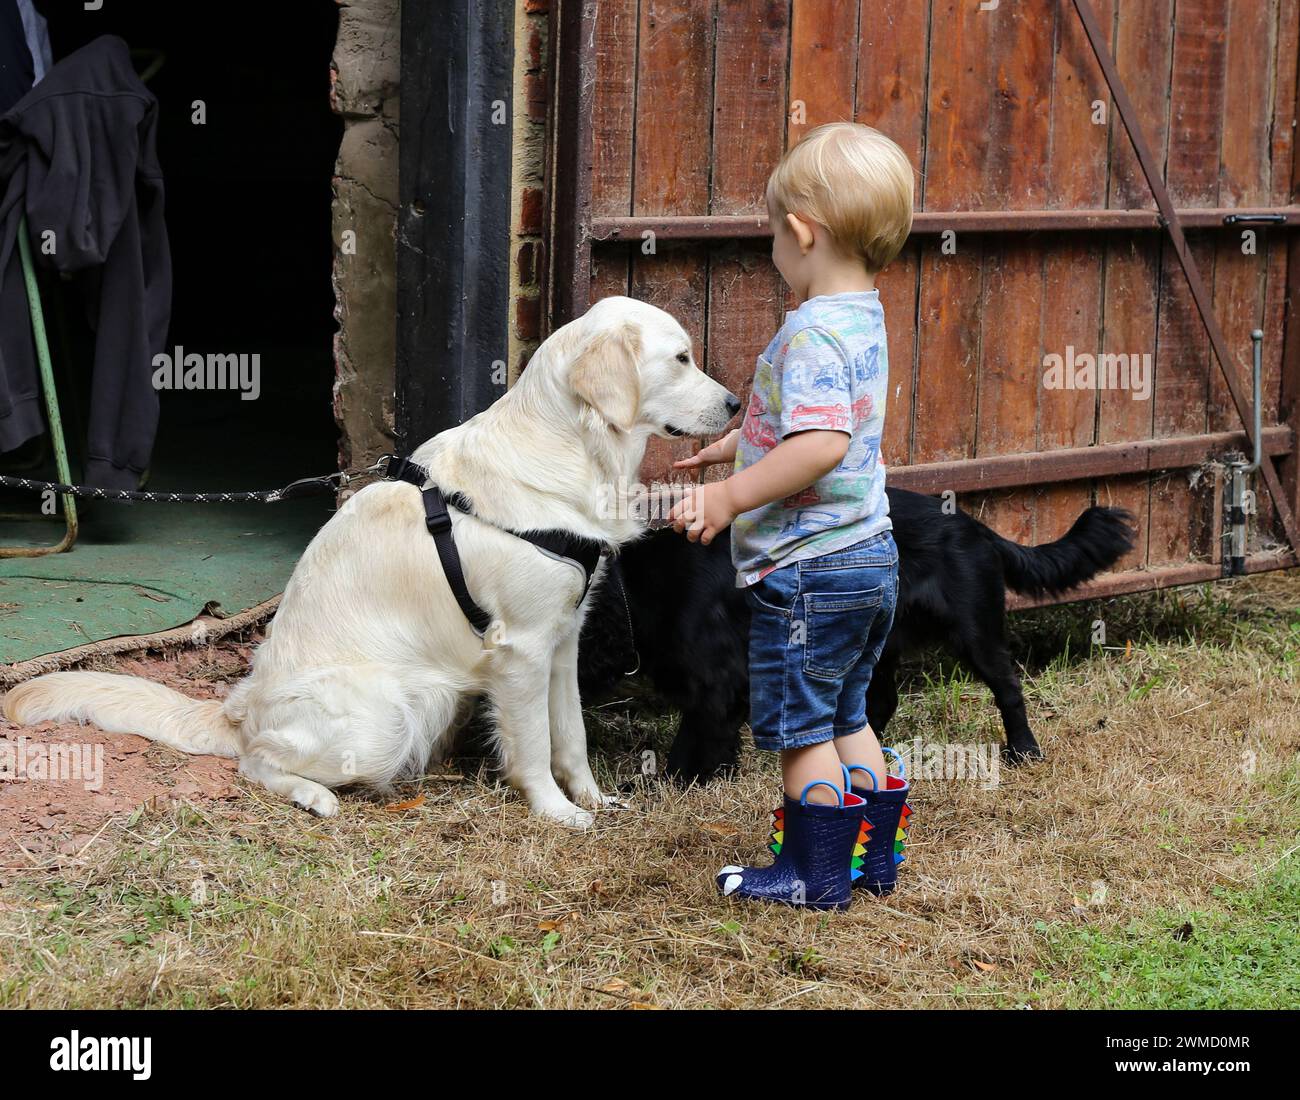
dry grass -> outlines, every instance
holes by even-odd
[[[238,801],[200,811],[184,805],[114,823],[84,863],[34,871],[0,891],[0,1006],[59,1006],[870,1007],[1052,1005],[1068,1001],[1071,963],[1052,947],[1060,928],[1120,929],[1134,916],[1184,906],[1214,909],[1217,888],[1248,888],[1293,848],[1300,823],[1300,574],[1035,613],[1015,620],[1033,723],[1050,759],[1030,768],[1002,771],[996,790],[976,781],[917,781],[911,846],[898,893],[883,901],[862,896],[847,913],[826,915],[723,901],[714,892],[713,871],[726,862],[760,856],[776,785],[773,763],[748,752],[739,781],[684,793],[652,780],[635,780],[628,810],[604,814],[591,832],[576,834],[528,818],[518,798],[479,775],[425,780],[422,806],[400,811],[349,798],[339,819],[316,822],[253,787]],[[1000,724],[986,692],[926,659],[890,735],[980,744],[1001,738]],[[588,714],[602,780],[610,784],[636,776],[644,743],[663,749],[670,727],[615,704]],[[1088,652],[1084,642],[1096,617],[1105,618],[1110,645],[1133,649]],[[1041,657],[1068,643],[1076,656]]]

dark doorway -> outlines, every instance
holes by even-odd
[[[254,13],[222,5],[206,8],[170,3],[106,3],[98,10],[47,0],[37,5],[48,20],[55,61],[102,34],[118,35],[130,45],[138,72],[158,66],[146,83],[160,102],[159,157],[165,176],[167,222],[174,270],[173,309],[167,351],[260,355],[260,395],[244,401],[237,392],[164,391],[152,476],[172,483],[175,468],[193,469],[206,484],[235,487],[234,478],[255,474],[286,480],[335,468],[337,435],[332,414],[334,303],[331,281],[332,245],[330,234],[331,179],[342,123],[329,109],[329,67],[338,25],[334,5],[264,5]],[[55,370],[80,376],[89,356],[75,353]],[[207,119],[195,122],[199,102]]]

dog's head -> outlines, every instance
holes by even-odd
[[[641,427],[660,436],[710,435],[721,431],[740,407],[738,399],[725,387],[704,374],[694,362],[689,336],[670,314],[654,306],[626,297],[609,297],[598,302],[574,324],[581,330],[569,366],[568,383],[575,396],[606,422],[625,432]]]

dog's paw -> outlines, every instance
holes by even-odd
[[[293,789],[291,800],[295,806],[317,817],[325,818],[335,816],[339,810],[339,801],[331,791],[324,787],[313,783],[309,784],[305,783]]]
[[[533,811],[538,815],[555,821],[570,828],[584,830],[592,826],[595,820],[595,815],[591,812],[566,801],[555,802],[533,807]]]
[[[1014,746],[1010,745],[1003,746],[1002,754],[1007,764],[1011,766],[1018,766],[1045,760],[1044,754],[1036,742],[1031,740],[1028,744],[1023,744]]]
[[[592,779],[578,782],[564,782],[562,786],[574,803],[587,809],[596,810],[609,807],[616,799],[603,793],[596,782]]]

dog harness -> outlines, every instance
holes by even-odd
[[[493,617],[473,599],[466,584],[460,557],[455,544],[448,504],[468,515],[475,515],[470,499],[460,492],[444,494],[437,485],[424,486],[430,475],[426,469],[407,458],[387,454],[380,462],[377,472],[387,480],[401,480],[421,490],[425,513],[426,528],[432,537],[445,575],[457,602],[474,631],[482,637]],[[560,530],[521,532],[494,524],[499,529],[530,543],[547,556],[577,567],[584,574],[584,585],[576,606],[580,606],[588,592],[600,557],[610,549],[600,541]]]

